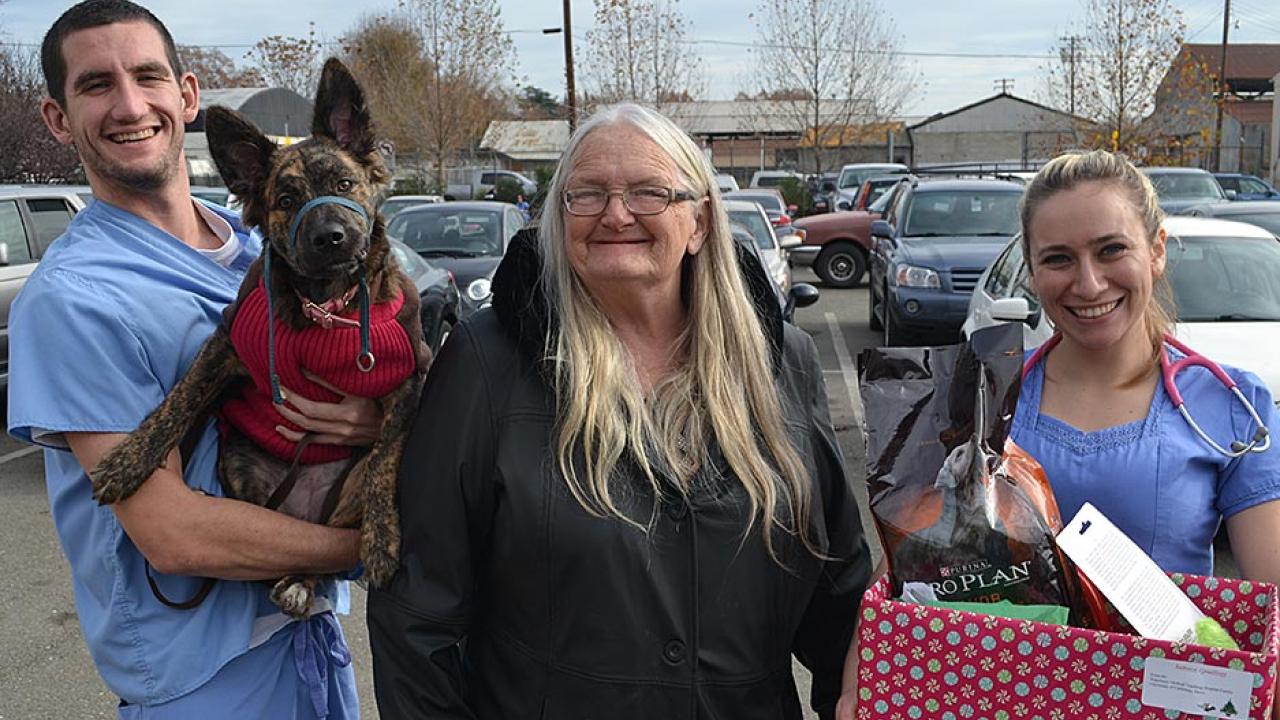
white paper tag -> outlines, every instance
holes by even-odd
[[[1208,717],[1247,720],[1249,716],[1253,681],[1253,673],[1196,663],[1174,661],[1163,658],[1150,657],[1145,660],[1141,700],[1143,704]]]
[[[1205,616],[1190,600],[1146,554],[1091,504],[1085,503],[1077,514],[1057,537],[1057,543],[1141,636],[1173,642],[1192,642],[1195,638],[1194,624]]]

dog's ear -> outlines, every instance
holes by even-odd
[[[277,146],[244,117],[226,107],[214,106],[205,111],[205,129],[210,152],[227,188],[244,204],[245,223],[251,226],[258,226],[265,218],[257,217],[262,209],[256,207],[258,198],[262,197]]]
[[[376,154],[376,144],[371,118],[362,88],[342,62],[335,58],[330,58],[324,65],[316,96],[312,127],[312,135],[327,137],[363,160],[367,155]]]

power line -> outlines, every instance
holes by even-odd
[[[818,48],[822,52],[852,53],[863,55],[881,55],[915,57],[997,59],[1055,59],[1056,56],[1048,54],[988,53],[966,52],[942,52],[874,49],[857,49],[846,47],[835,46]],[[811,49],[806,46],[800,45],[705,39],[680,39],[681,43],[753,48],[790,49]]]
[[[1209,28],[1220,18],[1222,13],[1221,9],[1217,9],[1211,13],[1211,16],[1195,31],[1187,35],[1185,42],[1189,42]]]

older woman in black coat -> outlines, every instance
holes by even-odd
[[[552,183],[538,233],[515,238],[494,281],[494,308],[457,327],[433,367],[400,470],[403,567],[387,589],[370,593],[369,620],[379,709],[383,718],[800,718],[790,658],[795,655],[814,672],[812,704],[824,717],[834,712],[841,670],[870,566],[856,504],[842,469],[814,344],[803,332],[782,322],[770,282],[756,260],[737,251],[709,165],[698,147],[666,118],[632,104],[609,109],[578,128]]]

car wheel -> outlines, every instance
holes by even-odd
[[[868,305],[868,325],[872,331],[878,331],[883,330],[883,324],[878,313],[880,305],[877,303],[876,294],[871,286],[868,289],[869,296]]]
[[[866,270],[867,260],[861,249],[851,243],[841,242],[829,246],[822,251],[814,263],[814,271],[826,285],[839,288],[853,288],[860,282]]]

